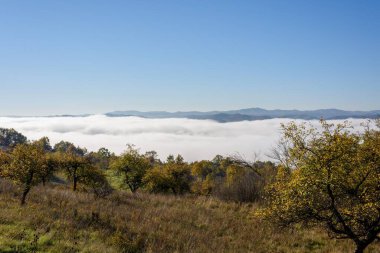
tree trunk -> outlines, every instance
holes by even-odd
[[[77,178],[78,177],[74,176],[73,181],[73,191],[76,191],[77,187]]]
[[[356,244],[356,248],[355,253],[363,253],[365,249],[367,246],[368,245],[360,244]]]
[[[135,187],[131,184],[128,184],[129,187],[132,193],[135,193],[137,189],[137,187]]]
[[[22,194],[21,203],[19,204],[24,205],[26,201],[26,197],[30,190],[32,185],[34,173],[34,171],[30,169],[29,171],[27,180],[24,185],[24,189]]]
[[[19,204],[24,205],[26,201],[26,197],[30,190],[30,187],[25,187],[25,188],[22,194],[21,203]]]

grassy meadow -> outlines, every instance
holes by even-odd
[[[116,252],[336,252],[353,252],[354,246],[350,241],[329,239],[325,233],[317,230],[296,229],[279,231],[260,221],[254,214],[257,207],[253,204],[241,204],[222,201],[209,197],[162,195],[117,191],[105,198],[95,198],[93,194],[73,192],[65,186],[50,184],[33,188],[28,198],[28,205],[19,206],[19,191],[6,180],[0,180],[0,252]],[[380,252],[380,245],[371,245],[366,252]]]

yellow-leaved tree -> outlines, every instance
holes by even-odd
[[[24,205],[28,194],[33,186],[39,184],[41,180],[43,169],[45,165],[45,152],[39,142],[32,142],[34,143],[19,144],[8,154],[4,152],[1,153],[0,158],[1,176],[11,179],[14,183],[20,187],[22,191],[21,198],[21,205]]]
[[[277,180],[268,188],[268,205],[260,211],[264,217],[282,226],[289,226],[296,223],[322,227],[333,237],[343,239],[351,239],[356,245],[356,253],[361,253],[370,244],[379,239],[380,223],[380,122],[375,123],[377,127],[370,127],[370,122],[359,132],[348,123],[335,125],[329,124],[321,119],[321,128],[317,128],[303,124],[292,123],[282,126],[284,134],[282,143],[288,144],[281,160],[283,164],[278,171]]]

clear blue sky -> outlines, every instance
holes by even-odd
[[[1,0],[0,12],[0,115],[35,115],[73,113],[100,113],[115,110],[133,109],[144,110],[196,110],[231,109],[254,107],[293,109],[335,108],[364,110],[380,109],[380,1],[320,0],[265,1],[179,0],[121,0],[63,0],[30,1]]]

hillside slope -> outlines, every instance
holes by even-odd
[[[20,208],[16,189],[6,181],[0,181],[0,252],[188,252],[344,252],[353,251],[353,246],[350,242],[333,240],[328,239],[326,235],[315,230],[275,231],[255,218],[253,214],[255,207],[248,204],[239,204],[222,202],[214,199],[202,197],[182,197],[142,194],[134,195],[117,191],[106,199],[95,199],[93,195],[72,192],[62,186],[56,186],[38,187],[32,190],[26,206]],[[380,247],[375,245],[370,248],[367,252],[379,252]]]

